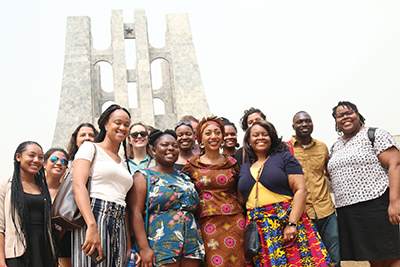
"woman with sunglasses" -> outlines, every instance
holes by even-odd
[[[180,170],[184,167],[188,160],[194,156],[193,149],[192,149],[195,142],[195,134],[190,122],[184,121],[185,122],[180,122],[176,124],[175,128],[175,132],[177,136],[177,142],[179,149],[179,155],[178,159],[175,163],[174,165],[175,169]]]
[[[43,166],[46,172],[46,178],[52,201],[54,199],[61,185],[63,175],[65,174],[68,164],[69,158],[67,153],[64,149],[58,148],[50,148],[44,155],[44,164]]]
[[[187,175],[174,169],[174,164],[178,157],[179,151],[176,134],[171,130],[162,131],[154,130],[150,135],[149,139],[155,158],[155,166],[140,172],[136,172],[134,176],[134,184],[128,196],[131,220],[139,248],[143,267],[163,266],[178,267],[197,267],[204,256],[204,246],[201,237],[201,232],[193,214],[198,204],[198,196],[194,186]],[[146,204],[148,198],[148,223],[147,236],[143,216],[146,211]],[[146,188],[149,180],[150,188]]]
[[[206,266],[239,266],[246,266],[242,241],[244,233],[245,221],[241,198],[238,193],[237,188],[237,179],[239,171],[236,160],[228,155],[220,154],[220,148],[223,144],[224,132],[224,126],[222,120],[215,116],[202,118],[197,127],[197,139],[200,146],[201,154],[191,158],[182,170],[188,173],[196,187],[199,196],[200,202],[196,212],[196,217],[200,225],[206,253]]]
[[[365,127],[365,118],[359,113],[356,105],[347,101],[341,101],[333,109],[332,115],[335,121],[336,130],[340,136],[331,148],[328,169],[332,182],[332,187],[334,192],[339,232],[340,251],[342,260],[369,261],[371,266],[400,266],[400,244],[399,233],[400,211],[400,161],[399,146],[391,135],[383,129]]]
[[[14,155],[14,169],[13,176],[0,181],[0,266],[17,267],[33,267],[56,266],[57,262],[57,241],[58,237],[52,225],[50,213],[51,205],[51,199],[43,169],[43,151],[41,147],[37,142],[27,141],[20,144],[17,148]]]
[[[154,166],[153,156],[151,150],[150,146],[148,142],[148,127],[140,122],[131,125],[129,129],[128,143],[127,148],[127,156],[131,174],[134,175],[136,171],[140,170]]]
[[[278,136],[274,126],[266,121],[257,121],[246,132],[244,138],[244,147],[248,156],[249,154],[250,161],[242,164],[239,177],[239,189],[246,201],[247,215],[247,221],[255,221],[259,232],[261,236],[259,250],[253,258],[254,266],[270,267],[289,266],[333,266],[320,237],[305,211],[306,197],[307,193],[305,181],[301,165],[289,151],[284,142]]]

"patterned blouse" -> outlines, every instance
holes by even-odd
[[[368,136],[368,127],[359,132],[347,142],[341,136],[333,145],[330,152],[330,159],[328,164],[328,168],[332,181],[332,185],[335,197],[335,203],[337,208],[346,206],[378,198],[386,191],[389,185],[388,169],[382,165],[377,156],[384,151],[393,146],[399,149],[394,139],[389,133],[382,129],[376,129],[374,148]]]
[[[225,160],[222,164],[208,165],[200,161],[200,156],[198,155],[189,160],[189,161],[182,170],[183,172],[187,172],[191,178],[191,181],[195,184],[199,197],[199,204],[196,213],[196,218],[200,218],[215,215],[230,215],[242,213],[243,209],[238,200],[237,191],[237,180],[239,172],[239,169],[234,158],[225,155]]]

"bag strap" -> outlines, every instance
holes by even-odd
[[[246,163],[245,162],[245,150],[243,146],[242,148],[242,164]]]
[[[147,236],[148,230],[149,212],[149,202],[150,184],[150,176],[147,169],[145,170],[140,170],[140,171],[145,177],[147,185],[146,205],[146,210],[144,218],[145,219],[144,224],[145,222],[145,231]]]
[[[265,163],[270,157],[269,155],[264,161],[260,167],[257,173],[256,185],[256,189],[255,204],[255,208],[257,208],[258,196],[258,190],[259,178],[262,170]]]
[[[287,140],[286,145],[288,148],[291,154],[294,155],[294,151],[293,146],[291,142],[292,141],[288,141]]]
[[[373,148],[374,146],[375,136],[375,132],[377,128],[370,127],[368,130],[368,137],[371,142],[372,146]]]

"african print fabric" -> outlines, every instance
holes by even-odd
[[[332,262],[318,232],[306,213],[303,213],[298,223],[297,230],[298,235],[295,241],[291,243],[283,243],[283,229],[287,226],[292,206],[292,202],[285,201],[271,204],[256,208],[248,211],[247,221],[256,219],[260,236],[260,251],[254,256],[253,261],[256,266],[274,266],[278,267],[287,266],[333,266]]]
[[[205,266],[224,266],[228,267],[233,266],[240,266],[242,267],[247,265],[244,257],[243,240],[245,225],[245,216],[242,214],[238,214],[225,216],[223,215],[206,217],[199,220],[203,235],[203,239],[206,252],[205,261]]]
[[[188,176],[178,171],[170,173],[158,172],[146,169],[146,173],[150,176],[149,207],[149,216],[148,239],[149,245],[155,254],[156,260],[156,265],[159,266],[169,263],[177,262],[182,258],[203,260],[204,256],[204,246],[202,240],[200,227],[193,215],[198,203],[198,196],[196,191]]]

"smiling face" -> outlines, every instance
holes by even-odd
[[[130,132],[130,136],[128,137],[128,141],[132,146],[134,148],[144,148],[147,146],[148,142],[148,135],[144,136],[143,135],[139,133],[146,132],[147,132],[144,126],[140,125],[135,125],[131,128]],[[132,133],[136,133],[137,135],[137,137],[135,138],[131,136]]]
[[[46,171],[47,175],[47,177],[50,177],[56,179],[60,179],[65,172],[67,167],[67,166],[62,164],[61,159],[66,159],[66,155],[63,152],[59,151],[55,151],[55,152],[51,154],[49,158],[43,165]],[[54,156],[58,158],[56,162],[52,162],[56,159],[52,156]]]
[[[349,137],[355,135],[359,130],[361,126],[361,125],[359,116],[360,115],[350,108],[346,106],[338,106],[336,110],[336,116],[335,120],[338,127],[344,134],[344,135]]]
[[[86,141],[94,142],[95,140],[95,134],[92,128],[84,126],[80,128],[77,134],[76,140],[76,144],[78,148]]]
[[[293,128],[295,131],[297,137],[302,138],[309,137],[313,131],[313,124],[310,115],[306,113],[300,113],[296,115],[293,120]]]
[[[106,137],[114,141],[115,142],[120,142],[124,141],[127,136],[128,136],[129,132],[130,119],[128,115],[125,111],[121,109],[117,109],[110,115],[109,119],[104,125],[107,130]]]
[[[20,164],[20,172],[22,176],[24,174],[29,175],[34,175],[43,167],[44,159],[43,151],[42,150],[38,145],[34,144],[28,144],[25,148],[21,153],[17,153],[15,158]]]
[[[225,127],[224,125],[225,131],[224,141],[225,143],[225,147],[230,148],[235,148],[235,147],[237,143],[237,133],[235,129],[232,125],[226,125]]]
[[[204,145],[205,152],[219,150],[220,147],[223,141],[222,131],[221,131],[220,127],[214,124],[210,124],[203,130],[202,135],[202,142]]]
[[[189,126],[183,124],[176,129],[177,139],[177,143],[179,147],[179,149],[185,151],[192,150],[195,140],[194,138],[194,134],[192,130]]]
[[[172,136],[168,134],[165,134],[158,138],[158,139],[155,144],[155,147],[152,148],[153,153],[154,153],[157,164],[164,166],[170,167],[174,165],[174,164],[178,158],[179,154],[179,148],[177,144],[177,141]]]
[[[257,155],[264,155],[268,152],[271,147],[271,139],[268,132],[265,128],[260,125],[254,125],[254,126],[251,130],[249,138],[249,143]]]

